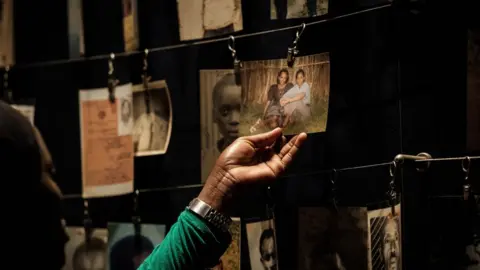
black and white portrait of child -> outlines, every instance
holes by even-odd
[[[369,211],[369,222],[370,244],[371,249],[370,260],[372,270],[398,270],[402,269],[401,244],[401,229],[399,212],[400,214],[400,208],[398,204],[395,209],[395,216],[392,212],[391,206],[384,209]]]
[[[232,70],[200,70],[200,102],[201,112],[200,112],[202,140],[202,156],[201,160],[202,164],[202,181],[205,181],[210,171],[221,152],[239,137],[240,115],[242,107],[242,91],[241,86],[236,85],[235,76]]]

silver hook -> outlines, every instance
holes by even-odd
[[[234,58],[236,57],[235,40],[234,36],[230,36],[229,38],[229,42],[228,47],[229,49],[232,53],[232,57]]]
[[[397,168],[397,163],[398,162],[394,161],[390,164],[389,170],[390,176],[393,177],[395,176]]]
[[[332,198],[331,198],[333,205],[334,209],[337,210],[337,206],[336,189],[336,181],[338,177],[338,172],[336,169],[332,169],[331,177],[330,180],[331,184],[331,188]]]
[[[468,155],[467,158],[466,156],[464,160],[463,158],[462,164],[462,168],[463,172],[466,172],[464,173],[468,174],[470,170],[471,159]]]
[[[465,174],[464,181],[463,190],[464,200],[468,200],[470,196],[470,189],[469,176],[471,160],[470,157],[467,156],[462,162],[462,170]]]
[[[4,98],[7,103],[13,103],[12,100],[12,94],[10,89],[9,88],[8,80],[9,78],[10,65],[6,65],[5,67],[5,71],[3,77],[3,92]]]
[[[109,75],[113,75],[114,69],[113,62],[115,59],[115,55],[116,54],[112,53],[111,52],[109,61],[108,63],[109,69],[108,73]]]
[[[294,45],[295,47],[298,42],[306,27],[306,24],[304,23],[302,23],[299,30],[297,30],[296,35],[296,37],[294,41]]]
[[[146,49],[144,51],[143,67],[143,71],[146,73],[148,69],[148,57],[149,51],[150,50]]]

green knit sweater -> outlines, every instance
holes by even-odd
[[[203,269],[215,266],[228,247],[231,241],[231,237],[229,233],[224,233],[212,227],[204,220],[189,210],[185,210],[180,215],[177,221],[172,227],[161,244],[157,246],[154,250],[137,270],[164,270]]]

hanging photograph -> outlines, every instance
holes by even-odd
[[[214,1],[206,0],[177,0],[177,6],[179,22],[180,36],[180,40],[183,41],[223,36],[239,31],[243,30],[243,26],[241,0],[218,0]]]
[[[254,270],[277,269],[277,252],[276,243],[275,228],[274,219],[250,223],[246,223],[246,229],[251,269]]]
[[[241,242],[241,225],[240,218],[232,218],[232,223],[230,226],[230,232],[232,237],[232,241],[227,249],[220,259],[218,264],[210,270],[221,270],[225,269],[232,270],[240,270],[240,266],[241,262],[240,263],[241,256],[240,258]]]
[[[122,0],[123,16],[123,29],[125,52],[129,52],[137,50],[139,45],[138,31],[137,2],[136,0]]]
[[[108,223],[108,230],[109,237],[108,246],[108,269],[113,270],[136,270],[151,253],[157,245],[159,245],[164,239],[166,232],[166,225],[148,224],[141,224],[140,229],[138,233],[135,232],[135,227],[133,223]]]
[[[273,20],[277,19],[281,20],[299,18],[305,18],[310,17],[321,16],[327,14],[329,6],[328,0],[270,0],[271,4],[271,19]]]
[[[14,65],[14,53],[13,48],[14,50],[13,31],[13,0],[0,0],[0,67],[8,65]]]
[[[314,55],[298,57],[293,68],[287,68],[286,59],[251,61],[243,62],[242,77],[242,100],[243,104],[240,123],[240,136],[262,133],[278,127],[284,127],[284,134],[297,134],[301,132],[313,133],[318,132],[325,132],[327,123],[330,86],[330,64],[328,52]]]
[[[401,212],[400,204],[395,205],[395,215],[392,214],[392,207],[388,207],[381,209],[368,211],[369,241],[370,239],[369,247],[370,251],[369,258],[369,269],[374,270],[382,270],[386,269],[391,270],[398,270],[402,269],[401,242],[401,229],[400,210]]]
[[[68,0],[68,17],[69,39],[69,44],[70,58],[76,58],[83,57],[85,53],[84,42],[84,30],[83,25],[82,4],[82,0]]]
[[[65,255],[66,261],[63,270],[65,270],[101,269],[102,270],[107,269],[107,264],[108,234],[107,229],[94,229],[87,243],[86,238],[84,227],[67,227],[67,231],[69,239],[65,247]]]
[[[347,270],[351,269],[360,270],[368,270],[368,230],[367,211],[366,207],[340,207],[336,209],[323,207],[300,207],[298,217],[298,269],[309,270],[317,270],[330,269]]]
[[[133,117],[134,121],[133,132],[133,139],[135,156],[147,156],[165,154],[168,147],[172,130],[172,106],[169,91],[166,82],[160,81],[149,82],[146,90],[143,84],[133,85]]]
[[[82,176],[83,198],[89,198],[122,195],[133,192],[133,165],[134,159],[132,134],[133,124],[132,85],[127,84],[115,87],[115,102],[109,101],[109,93],[107,88],[80,90],[79,95],[81,144]]]
[[[11,108],[12,107],[18,111],[28,119],[33,126],[34,124],[35,111],[35,107],[34,105],[20,104],[11,104]]]
[[[239,126],[241,106],[241,98],[242,92],[241,87],[236,84],[235,77],[233,70],[200,70],[200,86],[201,148],[201,163],[202,183],[205,182],[209,174],[221,152],[235,140],[239,135]]]
[[[471,212],[475,213],[476,216],[472,218],[472,225],[471,238],[468,243],[465,249],[466,259],[466,266],[467,264],[466,270],[480,270],[480,195],[478,196],[473,196],[472,201],[472,208]]]
[[[467,151],[480,151],[480,29],[469,29],[468,34],[468,55],[467,78],[467,120]]]

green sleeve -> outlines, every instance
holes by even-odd
[[[169,232],[164,239],[145,260],[138,270],[168,270],[191,269],[202,269],[216,265],[223,254],[228,247],[231,241],[231,237],[229,233],[224,233],[208,225],[207,222],[189,210],[185,210],[180,215],[177,221],[171,228]]]

